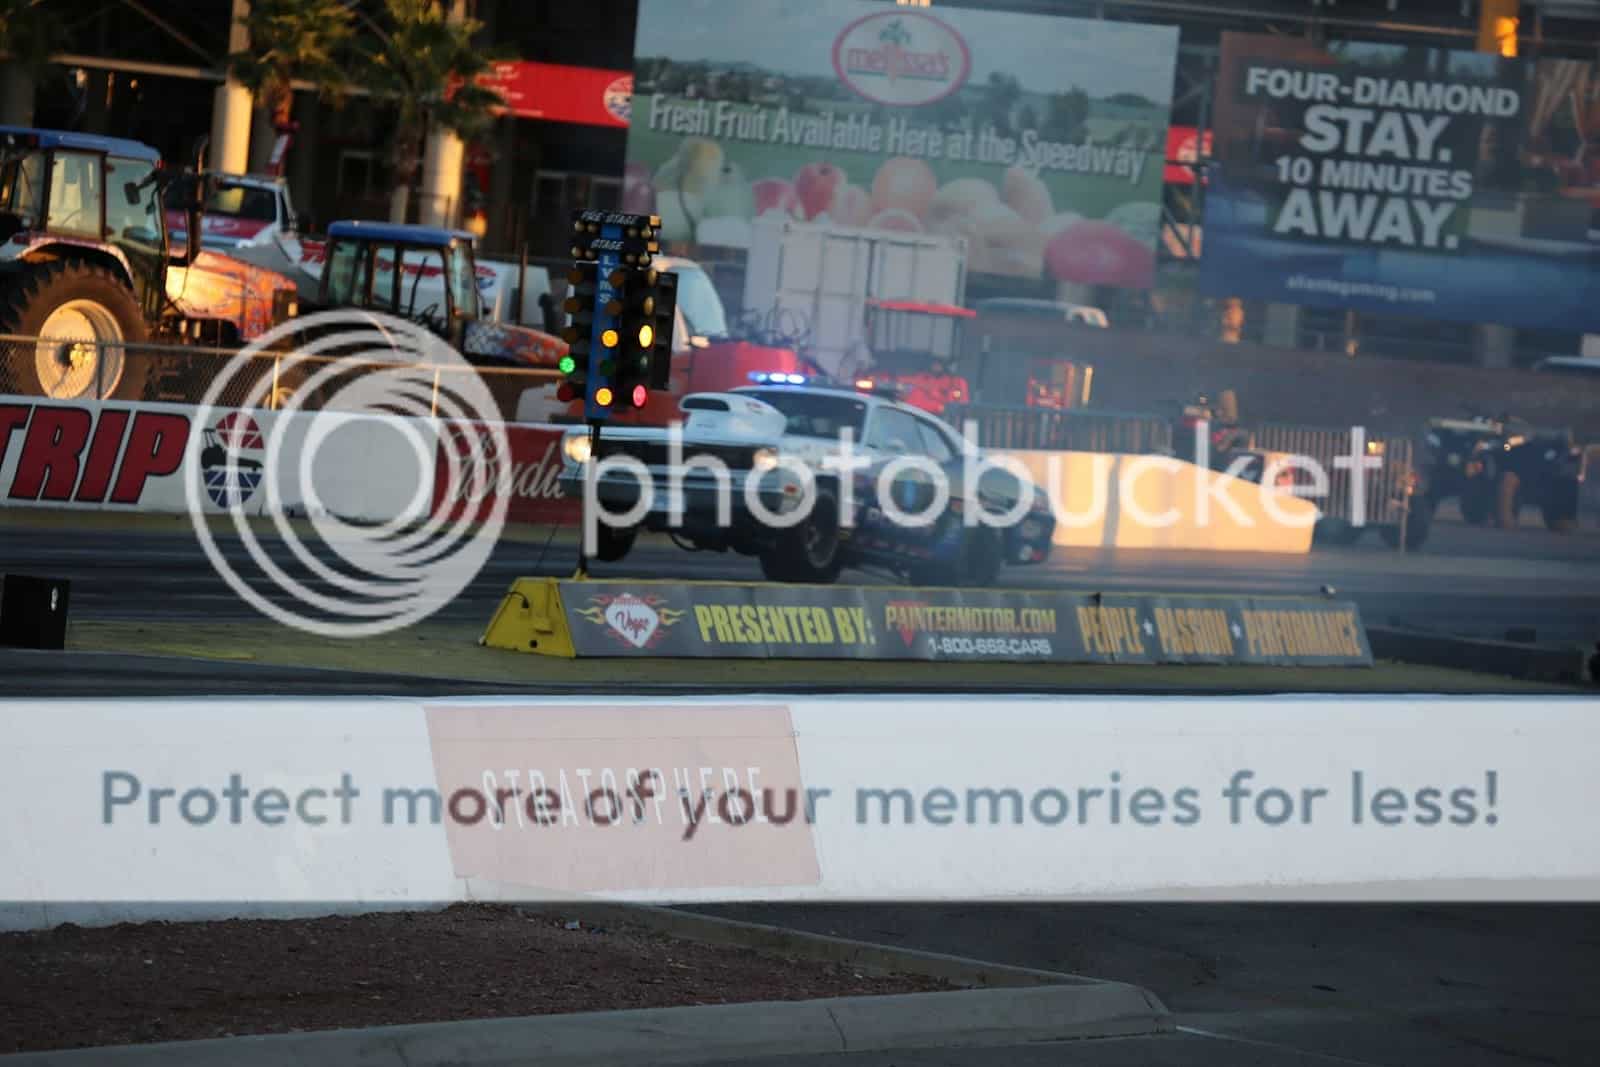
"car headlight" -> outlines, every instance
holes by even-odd
[[[592,456],[592,442],[588,433],[567,435],[563,440],[563,453],[569,461],[577,465],[586,464]]]
[[[756,450],[752,457],[752,464],[754,469],[759,472],[764,472],[772,470],[778,466],[779,454],[776,449],[764,447]]]

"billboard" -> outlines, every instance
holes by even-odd
[[[504,112],[515,117],[603,127],[628,127],[632,77],[629,72],[524,61],[493,62],[489,73],[478,80],[478,84],[498,92],[504,102]]]
[[[747,248],[754,218],[768,214],[874,229],[957,235],[968,240],[968,272],[1144,288],[1153,276],[1178,34],[1176,28],[940,8],[937,13],[852,0],[641,0],[623,210],[660,214],[667,242]]]
[[[1325,46],[1279,37],[1225,34],[1214,114],[1214,159],[1206,199],[1202,289],[1211,295],[1534,328],[1600,332],[1600,82],[1592,65],[1570,60],[1517,61],[1490,54],[1398,45],[1342,42]]]

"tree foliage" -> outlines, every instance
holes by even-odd
[[[372,91],[395,107],[395,125],[389,151],[395,185],[409,188],[420,166],[424,143],[430,131],[444,128],[468,140],[486,129],[503,100],[499,94],[478,84],[478,79],[490,72],[493,59],[473,42],[483,25],[472,19],[452,20],[447,3],[437,0],[382,0],[382,10],[377,17],[362,73]]]
[[[0,54],[4,63],[18,65],[32,75],[48,64],[49,58],[61,48],[65,38],[65,28],[60,18],[43,0],[0,0]]]
[[[253,0],[242,21],[250,36],[250,49],[228,56],[230,71],[282,125],[291,114],[295,81],[308,82],[321,94],[340,98],[350,84],[348,49],[354,37],[354,13],[344,0]]]

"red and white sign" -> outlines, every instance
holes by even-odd
[[[478,80],[481,86],[498,92],[504,100],[506,113],[522,118],[626,129],[629,125],[633,80],[629,72],[520,61],[495,63],[490,74]]]
[[[1207,130],[1204,137],[1204,157],[1201,153],[1201,138],[1197,128],[1186,126],[1171,126],[1168,131],[1167,160],[1164,181],[1170,184],[1193,185],[1196,180],[1196,170],[1184,164],[1199,163],[1201,159],[1210,157],[1212,148],[1212,134]]]
[[[176,511],[185,510],[185,490],[177,475],[183,464],[191,430],[191,415],[180,409],[157,410],[145,405],[109,407],[95,402],[30,402],[23,398],[0,398],[0,504],[37,504],[72,507],[120,506],[129,510],[159,510],[151,505],[158,499]]]
[[[188,514],[191,493],[208,512],[221,513],[239,506],[249,515],[265,515],[269,495],[262,485],[269,456],[275,457],[277,504],[289,513],[326,512],[351,520],[389,521],[419,512],[419,491],[435,473],[396,459],[411,454],[406,441],[419,433],[424,437],[423,457],[434,455],[432,426],[389,416],[338,413],[316,436],[309,433],[315,414],[215,409],[202,421],[190,405],[53,400],[0,395],[0,507],[41,507],[171,514]]]
[[[561,448],[563,432],[559,427],[507,425],[503,428],[510,455],[499,454],[486,428],[476,424],[453,423],[441,432],[433,498],[434,513],[454,519],[475,505],[475,518],[487,519],[501,489],[510,493],[505,520],[511,523],[577,525],[581,518],[581,501],[563,496],[558,482],[563,463]],[[456,459],[453,465],[446,450],[453,450]]]
[[[914,107],[938,101],[962,88],[971,73],[971,56],[966,42],[953,28],[938,18],[901,9],[867,15],[846,26],[833,45],[833,64],[840,81],[862,98],[893,106]]]

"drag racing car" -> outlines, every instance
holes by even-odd
[[[640,530],[669,533],[678,546],[693,551],[729,551],[757,557],[769,581],[831,583],[845,566],[885,571],[918,585],[993,586],[1003,566],[1039,564],[1049,556],[1055,523],[1045,492],[1003,468],[979,464],[983,454],[941,420],[900,400],[898,392],[870,383],[818,383],[796,374],[753,375],[754,384],[727,392],[690,394],[681,401],[682,428],[606,427],[596,448],[588,430],[574,430],[563,439],[562,491],[582,499],[588,477],[594,481],[595,499],[613,519],[597,521],[597,559],[611,563],[626,557]]]

